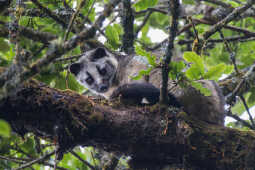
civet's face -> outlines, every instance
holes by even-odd
[[[97,94],[104,93],[108,91],[112,84],[117,68],[117,61],[111,53],[107,51],[103,48],[97,48],[97,49],[89,51],[84,55],[80,58],[78,62],[74,63],[70,66],[70,72],[75,76],[79,83],[86,87],[87,88],[91,91]]]

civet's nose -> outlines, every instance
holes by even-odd
[[[101,92],[105,92],[108,88],[108,86],[104,84],[100,84],[102,85],[99,85],[99,91]]]

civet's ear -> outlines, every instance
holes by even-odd
[[[90,59],[95,61],[96,60],[101,58],[107,56],[106,51],[106,49],[101,47],[100,47],[96,49],[95,50],[90,57]]]
[[[77,76],[77,75],[80,71],[82,67],[81,63],[75,63],[71,64],[69,68],[70,72],[76,76]]]

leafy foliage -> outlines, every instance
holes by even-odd
[[[0,136],[5,137],[10,137],[11,129],[9,124],[5,121],[1,119],[0,120]]]
[[[157,4],[158,0],[140,0],[134,4],[135,9],[138,11],[147,9],[147,8],[155,6]]]
[[[121,44],[120,43],[120,38],[122,31],[121,27],[119,26],[121,25],[115,24],[112,26],[110,25],[106,27],[105,33],[107,38],[107,43],[106,45],[111,48],[116,50],[117,49],[119,48]]]

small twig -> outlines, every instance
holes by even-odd
[[[242,86],[245,82],[245,80],[246,79],[242,78],[239,83],[238,83],[233,91],[229,97],[227,97],[226,102],[227,103],[231,105],[232,105],[232,101],[235,100],[236,95],[237,96],[241,96],[239,95],[239,91],[240,91]]]
[[[65,85],[67,90],[69,87],[69,83],[68,85],[70,72],[68,69],[66,74],[65,81]]]
[[[244,41],[252,41],[254,40],[255,32],[252,32],[246,29],[241,28],[233,26],[225,25],[224,28],[239,32],[245,34],[245,36],[235,37],[224,38],[228,41],[239,41],[239,40],[243,42]],[[212,25],[215,23],[210,22],[200,19],[196,19],[192,18],[192,21],[194,22],[185,25],[178,31],[177,35],[179,35],[184,32],[188,30],[192,27],[192,24],[196,25],[199,24],[203,24]],[[148,48],[150,50],[155,50],[161,47],[162,45],[163,44],[167,42],[167,39],[164,39],[163,41],[157,44],[152,47]],[[181,40],[177,43],[181,45],[186,44],[191,44],[195,41],[191,40]],[[215,43],[220,43],[224,41],[222,39],[218,39],[214,40],[210,39],[206,41],[208,42]]]
[[[11,146],[11,149],[16,151],[17,152],[21,153],[25,155],[30,158],[34,158],[28,153],[27,153],[21,149],[21,148],[17,146],[17,144],[14,145],[16,146]]]
[[[251,41],[255,40],[255,37],[243,36],[240,36],[236,37],[229,37],[225,38],[226,41],[231,42],[236,42],[234,41],[243,42]],[[182,40],[178,41],[179,46],[180,45],[191,44],[193,43],[193,40]],[[208,43],[221,43],[225,40],[221,39],[211,39],[206,42]],[[154,47],[156,47],[155,45]]]
[[[70,7],[66,1],[67,0],[63,0],[63,4],[66,9],[69,9]]]
[[[82,162],[91,169],[94,170],[95,170],[97,169],[88,162],[80,157],[78,154],[71,150],[70,153],[80,160]]]
[[[135,37],[139,36],[138,35],[138,34],[145,25],[153,12],[154,11],[149,10],[149,11],[145,16],[141,25],[139,25],[135,33]]]
[[[1,156],[0,154],[0,159],[5,160],[12,162],[14,162],[18,164],[23,164],[29,161],[31,161],[31,158],[23,158],[9,157]],[[44,162],[38,162],[39,164],[46,165],[50,167],[54,167],[55,166],[47,162],[42,161]],[[56,168],[60,170],[68,170],[65,168],[57,166]]]
[[[227,116],[231,117],[241,123],[242,123],[242,125],[254,130],[255,128],[250,124],[246,121],[242,119],[238,116],[234,114],[229,110],[226,114]]]
[[[73,25],[74,21],[76,17],[80,11],[80,10],[85,4],[86,0],[82,0],[79,5],[77,9],[73,14],[68,25],[68,27],[64,36],[64,41],[66,41],[68,37],[70,31]]]
[[[110,21],[108,25],[103,28],[102,31],[106,31],[105,30],[107,26],[113,24],[111,23],[115,22],[118,17],[120,17],[120,13],[118,14]]]
[[[96,161],[93,153],[92,152],[91,150],[90,152],[94,165],[96,165]],[[83,94],[86,93],[90,92],[89,91],[88,90],[82,94],[85,95],[87,94]],[[95,148],[93,148],[93,152],[95,152]]]
[[[63,62],[75,59],[79,59],[83,54],[79,54],[81,55],[77,55],[66,58],[59,58],[55,59],[54,63],[55,62]]]
[[[89,16],[91,12],[94,7],[96,0],[94,0],[88,12],[84,18],[83,19],[81,23],[82,23],[83,26],[87,21],[89,24],[92,24],[92,22],[89,18]]]
[[[142,10],[138,12],[135,13],[135,16],[139,16],[140,15],[149,12],[147,11],[158,12],[166,15],[167,13],[168,15],[168,12],[164,10],[157,8],[147,8],[146,10]]]
[[[48,46],[47,44],[43,44],[43,46],[33,54],[30,56],[34,57],[38,57],[36,56],[39,55],[42,51],[43,50]]]
[[[200,0],[198,1],[203,1],[211,3],[217,5],[221,6],[225,8],[233,8],[231,5],[218,0]]]
[[[250,120],[253,127],[254,128],[255,128],[255,124],[252,116],[251,115],[249,108],[245,99],[243,95],[241,95],[239,96],[248,114]]]
[[[189,28],[185,33],[185,38],[188,39],[192,39],[194,36],[191,30]],[[190,44],[186,44],[186,51],[192,51],[192,45]],[[186,24],[187,23],[190,21],[186,20]]]
[[[188,17],[188,19],[190,22],[192,26],[193,30],[195,34],[195,39],[193,43],[192,50],[193,51],[200,55],[201,55],[204,47],[204,45],[203,41],[201,41],[199,37],[198,32],[192,19],[192,17]]]
[[[235,31],[241,33],[245,34],[247,36],[252,37],[250,36],[255,36],[255,33],[243,28],[238,27],[230,25],[223,25],[223,28]],[[192,18],[193,24],[197,25],[199,24],[214,25],[216,24],[213,22],[202,19],[198,19]],[[178,36],[179,35],[184,32],[188,30],[192,27],[192,26],[191,22],[190,24],[187,24],[182,27],[178,32]]]
[[[55,148],[54,153],[55,156],[54,161],[54,170],[56,170],[56,169],[58,162],[57,158],[58,156],[57,152],[58,144],[55,144]]]
[[[254,0],[250,0],[252,1],[249,1],[243,6],[239,8],[234,9],[232,12],[219,22],[213,26],[212,26],[210,30],[206,31],[203,35],[203,40],[205,41],[212,35],[219,30],[225,25],[232,21],[233,20],[237,17],[239,16],[253,5],[255,2]]]
[[[5,160],[12,162],[14,162],[20,164],[24,163],[25,161],[20,159],[7,157],[3,156],[0,155],[0,159]]]
[[[221,37],[226,47],[228,52],[231,53],[232,53],[232,50],[229,45],[224,36],[223,32],[220,30],[219,31],[220,37]]]
[[[151,47],[144,47],[152,51],[156,50],[157,49],[162,47],[162,45],[164,45],[168,40],[168,38],[167,38],[162,41]],[[192,42],[193,42],[193,41],[192,40]]]
[[[192,26],[193,30],[195,34],[196,39],[199,41],[199,39],[198,32],[192,19],[192,17],[188,17],[188,19],[189,21]]]
[[[91,12],[94,7],[96,0],[94,0],[91,6],[91,7],[88,12],[85,18],[89,18],[89,16]]]
[[[24,169],[34,164],[42,161],[46,159],[54,154],[54,151],[41,157],[30,162],[24,164],[17,168],[12,169],[14,170],[19,170]]]
[[[38,8],[44,11],[47,15],[53,19],[58,23],[60,24],[65,28],[67,28],[68,25],[54,13],[49,10],[49,9],[45,7],[39,2],[37,1],[39,0],[31,0]]]
[[[247,36],[252,37],[254,37],[255,36],[255,32],[250,31],[250,30],[238,27],[230,25],[227,25],[223,27],[226,29],[232,30],[237,32],[242,33]]]
[[[35,41],[41,42],[47,44],[52,40],[57,38],[57,36],[51,34],[46,32],[43,32],[35,31],[32,29],[20,26],[19,27],[20,36],[27,37],[25,38],[31,39]],[[1,22],[0,23],[0,24],[4,26],[2,27],[1,28],[4,33],[3,36],[1,35],[2,37],[6,36],[6,38],[9,34],[9,30],[8,32],[9,28],[8,27],[9,23]]]
[[[227,49],[227,50],[230,54],[230,58],[234,66],[234,68],[237,74],[241,74],[240,73],[237,67],[236,61],[235,54],[231,48],[230,48],[229,44],[226,40],[222,31],[220,30],[219,29],[219,33],[221,37],[222,38],[225,45]]]
[[[235,96],[239,96],[249,91],[253,87],[255,87],[254,83],[253,83],[255,80],[255,64],[252,65],[246,68],[242,69],[242,73],[245,75],[241,77],[237,77],[236,74],[237,73],[233,73],[227,77],[222,80],[219,81],[219,83],[221,87],[223,93],[227,98],[226,102],[231,105],[232,98],[233,99],[234,99],[232,94],[233,94],[234,92]]]

